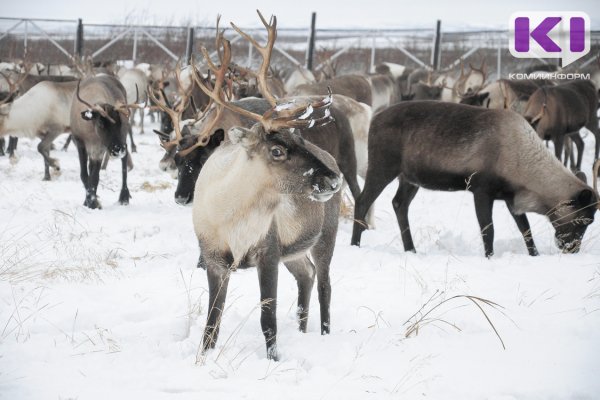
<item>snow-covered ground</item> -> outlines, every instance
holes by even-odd
[[[332,330],[329,336],[320,336],[316,289],[307,334],[298,333],[295,319],[296,285],[284,267],[279,275],[278,340],[281,362],[267,361],[259,320],[259,292],[255,270],[238,271],[231,279],[218,347],[204,355],[198,353],[208,302],[205,272],[196,268],[198,250],[191,220],[191,207],[176,206],[173,197],[176,181],[156,167],[162,151],[154,134],[136,135],[138,149],[128,183],[133,197],[129,206],[119,206],[120,163],[113,161],[101,176],[99,194],[103,210],[89,210],[83,206],[84,196],[75,147],[52,153],[61,160],[62,170],[51,182],[42,182],[43,164],[34,141],[20,140],[18,150],[20,161],[13,166],[6,157],[0,158],[0,399],[351,399],[600,399],[600,223],[596,221],[587,231],[580,254],[561,255],[553,243],[553,228],[543,216],[529,215],[541,257],[528,257],[518,231],[502,202],[495,205],[496,255],[489,261],[484,256],[470,192],[445,193],[420,190],[409,212],[418,254],[404,253],[390,201],[396,189],[391,184],[377,202],[377,230],[364,232],[361,249],[349,246],[352,222],[342,219],[332,266]],[[478,302],[500,335],[500,339],[476,303],[460,295],[477,296],[501,305],[497,308]],[[590,170],[593,136],[587,135],[584,162],[586,171]],[[58,149],[66,135],[55,141]]]

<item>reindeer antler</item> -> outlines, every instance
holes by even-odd
[[[180,95],[180,102],[173,109],[168,101],[163,89],[160,89],[157,95],[151,86],[148,86],[147,90],[149,98],[153,101],[156,106],[168,114],[172,121],[175,133],[175,139],[167,142],[163,142],[162,146],[167,149],[177,145],[183,138],[181,131],[182,127],[182,122],[181,118],[184,111],[189,103],[193,87],[192,84],[186,91],[183,87],[181,80],[181,72],[178,61],[175,71],[176,78],[178,87],[178,91]]]
[[[263,60],[256,76],[259,90],[265,99],[267,99],[272,106],[276,106],[277,102],[275,97],[270,92],[268,88],[267,76],[269,71],[270,63],[272,52],[277,35],[277,17],[272,15],[268,23],[260,12],[261,11],[257,10],[259,16],[268,33],[268,39],[265,46],[260,46],[256,40],[236,26],[233,22],[230,23],[232,28],[252,44],[262,56]]]
[[[18,93],[20,86],[27,77],[28,73],[27,71],[20,73],[17,79],[13,82],[7,75],[0,71],[0,74],[9,85],[9,91],[6,97],[0,100],[0,105],[7,103],[13,100],[14,95]]]
[[[487,70],[487,66],[485,58],[483,58],[481,64],[479,68],[475,68],[470,62],[469,66],[473,72],[474,71],[479,72],[482,76],[482,84],[481,86],[482,88],[487,80],[487,75],[488,71]]]
[[[143,104],[138,104],[139,102],[139,90],[137,84],[135,84],[136,92],[136,100],[132,104],[118,102],[116,106],[115,107],[116,111],[124,115],[128,118],[129,118],[131,109],[143,109],[147,107],[147,96]]]
[[[217,20],[217,31],[216,35],[217,53],[220,64],[219,68],[214,64],[206,48],[200,49],[203,55],[210,72],[216,76],[211,89],[199,76],[197,69],[192,70],[192,77],[201,90],[208,96],[217,109],[216,115],[210,124],[198,135],[196,144],[184,150],[179,154],[184,155],[199,147],[207,144],[224,108],[261,123],[267,133],[274,132],[286,128],[303,128],[312,127],[314,124],[330,118],[329,107],[332,102],[332,94],[329,88],[329,95],[322,99],[312,102],[308,100],[301,102],[291,101],[279,104],[269,90],[266,84],[266,78],[276,34],[276,17],[272,17],[270,23],[266,22],[261,13],[257,11],[262,21],[269,33],[269,40],[266,46],[261,47],[251,38],[240,30],[232,23],[233,28],[249,40],[259,51],[263,57],[263,62],[257,75],[260,90],[263,96],[274,106],[262,115],[246,110],[226,100],[224,88],[228,89],[230,99],[232,90],[232,78],[228,77],[229,67],[231,63],[231,46],[229,41],[225,39],[218,27],[220,15]],[[309,119],[314,109],[325,108],[324,117],[317,119]]]
[[[113,118],[108,115],[104,109],[98,105],[97,104],[93,105],[82,99],[80,95],[80,86],[81,80],[78,80],[76,91],[76,96],[78,100],[89,108],[89,111],[95,111],[97,112],[112,123],[115,124],[116,122]]]

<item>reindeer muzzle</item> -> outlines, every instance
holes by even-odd
[[[111,158],[116,158],[120,159],[126,156],[127,152],[125,147],[121,146],[111,146],[110,150],[109,148],[109,153]]]
[[[317,180],[313,185],[313,190],[309,196],[309,198],[316,201],[323,202],[327,201],[332,198],[334,194],[338,192],[341,189],[343,181],[343,175],[339,174],[341,175],[325,176]]]

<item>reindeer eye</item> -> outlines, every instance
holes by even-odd
[[[282,160],[286,158],[286,153],[285,149],[280,146],[273,146],[271,149],[271,156],[276,160]]]

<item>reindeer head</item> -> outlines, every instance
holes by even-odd
[[[80,94],[80,90],[81,80],[77,83],[76,96],[78,101],[85,105],[87,109],[81,112],[81,118],[92,123],[95,131],[111,157],[123,158],[127,153],[127,148],[126,139],[129,129],[129,124],[130,108],[142,108],[146,105],[138,105],[137,102],[139,97],[136,92],[136,100],[134,104],[129,104],[117,102],[117,104],[101,103],[91,104],[83,99]]]

